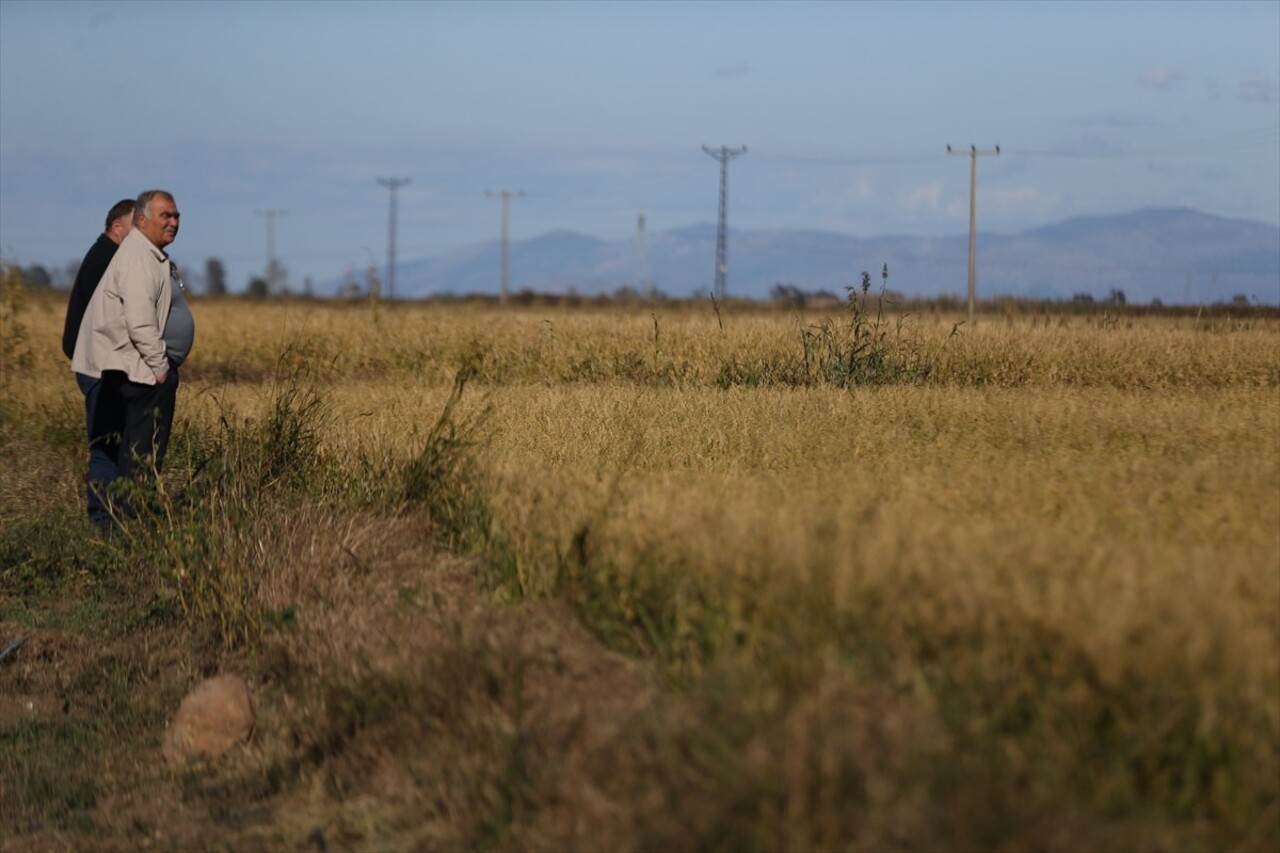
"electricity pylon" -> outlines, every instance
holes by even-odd
[[[280,295],[276,284],[280,268],[276,260],[275,245],[275,220],[279,217],[287,214],[287,210],[279,209],[271,209],[269,210],[255,210],[256,214],[265,218],[267,227],[267,263],[265,277],[268,293],[272,296]]]
[[[384,178],[380,177],[376,179],[378,183],[388,188],[390,192],[390,203],[388,249],[387,272],[386,278],[387,284],[387,297],[390,301],[394,297],[395,273],[396,226],[397,206],[397,192],[398,188],[410,182],[410,178]]]
[[[716,150],[703,144],[702,150],[721,164],[715,279],[714,292],[717,300],[724,300],[727,290],[727,231],[726,227],[727,211],[727,184],[728,164],[731,159],[747,153],[747,147],[731,148],[723,146]]]

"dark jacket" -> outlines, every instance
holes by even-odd
[[[67,358],[72,358],[81,323],[89,302],[118,247],[104,232],[98,238],[85,255],[78,270],[69,300],[62,341],[62,349]]]

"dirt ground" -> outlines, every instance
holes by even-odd
[[[21,619],[0,621],[0,645],[21,637],[23,646],[0,666],[0,734],[13,761],[0,781],[0,801],[19,806],[0,819],[0,849],[7,851],[66,849],[331,848],[590,847],[632,820],[604,755],[625,753],[624,740],[659,696],[643,664],[612,653],[586,633],[562,603],[497,603],[477,586],[475,564],[437,551],[414,520],[369,520],[358,553],[344,554],[336,541],[314,549],[287,584],[293,607],[253,653],[219,654],[173,615],[130,629],[140,611],[164,609],[164,602],[113,602],[82,627],[31,627],[74,621],[75,601],[61,599],[29,604]],[[241,675],[249,684],[257,723],[248,741],[221,759],[173,767],[162,758],[161,739],[183,695],[202,678],[221,671]]]

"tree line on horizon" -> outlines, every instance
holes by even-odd
[[[977,300],[982,311],[994,313],[1029,313],[1050,310],[1087,314],[1100,309],[1130,313],[1167,313],[1214,308],[1267,316],[1280,313],[1280,309],[1263,304],[1257,297],[1236,293],[1230,299],[1192,305],[1166,304],[1157,297],[1148,303],[1131,302],[1123,289],[1113,289],[1101,299],[1084,290],[1064,299],[1033,298],[998,295]],[[287,270],[277,262],[270,275],[279,283],[273,286],[265,275],[252,275],[239,295],[229,289],[225,265],[218,257],[209,257],[199,271],[179,264],[179,276],[196,292],[209,297],[243,296],[254,299],[287,298],[315,298],[309,276],[298,293],[288,286]],[[618,302],[667,303],[701,300],[701,294],[685,299],[672,297],[651,287],[643,289],[625,283],[610,293],[587,296],[574,293],[558,294],[521,290],[508,297],[512,304],[527,306],[536,304],[577,305]],[[807,290],[790,283],[776,282],[764,304],[796,310],[823,309],[841,305],[845,298],[826,289]],[[24,286],[34,289],[70,290],[81,263],[77,260],[51,269],[39,263],[26,266],[12,264]],[[908,297],[890,290],[880,294],[883,304],[915,312],[964,311],[967,302],[960,295],[944,294],[931,297]],[[373,264],[364,272],[363,281],[351,269],[335,294],[335,301],[353,301],[382,298],[378,269]],[[431,302],[497,301],[493,295],[442,293],[419,301]]]
[[[179,277],[194,291],[209,296],[229,296],[233,294],[228,284],[225,265],[220,258],[210,257],[205,260],[203,267],[198,269],[178,264]],[[49,267],[38,263],[24,266],[14,264],[24,285],[36,289],[70,290],[78,273],[81,261],[73,260],[61,266]],[[276,288],[270,285],[266,276],[260,275],[251,276],[244,287],[243,295],[256,298],[267,298],[275,296],[310,295],[311,283],[309,277],[305,280],[301,294],[291,294],[287,282],[287,273],[283,265],[276,263],[270,275],[281,284]]]

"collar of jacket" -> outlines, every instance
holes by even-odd
[[[135,227],[126,237],[124,241],[140,241],[152,254],[158,262],[165,262],[169,260],[169,256],[162,250],[154,245],[140,230]]]

